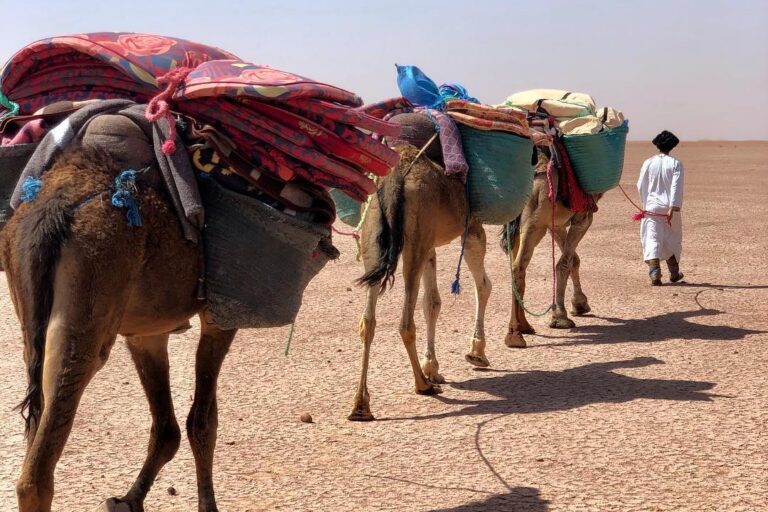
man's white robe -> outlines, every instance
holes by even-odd
[[[656,213],[666,214],[671,207],[682,208],[683,194],[683,166],[678,160],[668,155],[659,154],[646,160],[641,169],[637,186],[644,210]],[[665,216],[645,216],[641,222],[641,238],[645,261],[657,258],[664,261],[674,255],[679,263],[681,258],[682,242],[682,219],[681,212],[674,212],[670,227]]]

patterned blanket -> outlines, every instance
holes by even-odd
[[[53,102],[98,99],[127,99],[151,105],[149,116],[156,122],[174,124],[170,112],[185,115],[197,124],[212,126],[233,141],[238,151],[257,168],[284,182],[300,179],[325,188],[338,188],[360,201],[376,189],[368,174],[383,176],[398,162],[398,155],[374,139],[368,131],[391,137],[398,133],[398,127],[359,110],[362,100],[351,92],[287,72],[242,61],[226,51],[179,39],[145,34],[121,33],[94,33],[44,39],[26,47],[13,56],[0,74],[0,113],[4,119],[32,115]],[[163,149],[172,152],[175,146],[169,144]]]

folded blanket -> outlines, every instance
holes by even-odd
[[[360,201],[376,189],[368,174],[383,176],[398,162],[398,156],[363,129],[387,136],[397,135],[398,127],[360,111],[361,99],[349,91],[283,71],[238,60],[235,56],[218,49],[174,38],[144,34],[118,33],[99,33],[49,38],[29,45],[16,54],[0,73],[0,115],[11,119],[29,115],[54,102],[96,99],[126,99],[149,104],[147,115],[154,121],[164,118],[170,129],[168,136],[174,140],[175,115],[182,114],[201,125],[210,125],[233,141],[239,153],[251,161],[252,165],[282,181],[303,180],[321,187],[337,188]],[[173,143],[166,142],[161,149],[170,154],[176,149]]]
[[[447,112],[455,121],[477,129],[511,132],[524,137],[530,137],[529,128],[525,114],[514,109],[501,107],[493,107],[474,103],[462,100],[453,100],[446,103]]]

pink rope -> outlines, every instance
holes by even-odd
[[[170,110],[169,101],[175,92],[192,70],[191,68],[183,67],[177,67],[156,80],[158,86],[166,86],[164,90],[151,99],[146,109],[145,118],[151,122],[156,122],[162,118],[166,118],[169,128],[169,134],[167,140],[163,143],[162,148],[163,154],[170,155],[175,152],[176,148],[175,140],[176,136],[176,122]]]
[[[643,209],[640,207],[630,198],[621,185],[618,186],[624,196],[637,210],[632,216],[633,221],[639,221],[645,217],[650,216],[663,217],[667,217],[667,215],[662,213],[651,212]],[[667,223],[671,226],[671,220],[667,219]]]
[[[343,236],[349,236],[357,239],[360,235],[357,231],[351,232],[346,232],[338,230],[336,227],[332,226],[332,230],[336,233]]]
[[[548,190],[548,198],[550,201],[552,208],[551,226],[550,230],[551,236],[551,247],[552,269],[552,302],[550,307],[555,307],[556,301],[557,273],[555,259],[555,236],[554,232],[555,226],[555,218],[556,200],[553,183],[553,179],[554,165],[551,159],[547,166],[546,171]]]

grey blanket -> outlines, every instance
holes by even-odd
[[[43,139],[35,152],[27,163],[17,184],[11,199],[11,205],[15,210],[21,204],[22,186],[27,177],[41,178],[54,162],[57,156],[72,143],[82,139],[90,123],[99,116],[116,114],[127,118],[140,128],[154,147],[154,157],[159,166],[161,174],[176,211],[186,239],[197,243],[204,223],[204,211],[194,172],[178,134],[176,140],[177,151],[171,155],[165,155],[160,148],[169,135],[168,123],[163,119],[156,123],[150,123],[144,116],[146,105],[141,105],[129,100],[104,100],[86,106],[75,112],[49,132]]]

